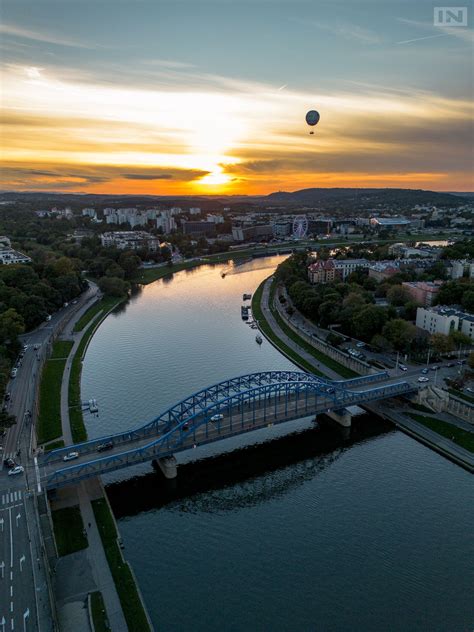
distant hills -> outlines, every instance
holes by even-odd
[[[457,207],[464,202],[474,201],[474,193],[438,192],[415,189],[385,188],[308,188],[290,192],[280,191],[260,196],[230,195],[161,196],[151,195],[91,194],[51,192],[0,192],[0,202],[10,201],[36,205],[42,208],[58,205],[70,205],[76,207],[95,206],[112,206],[169,205],[186,206],[193,205],[202,207],[204,211],[221,206],[229,206],[233,208],[265,207],[270,206],[284,208],[308,207],[318,210],[345,210],[349,211],[377,209],[402,211],[411,208],[416,204],[422,204]]]

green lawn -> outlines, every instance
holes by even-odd
[[[68,340],[62,341],[63,340],[54,342],[52,350],[51,359],[66,359],[68,356],[74,343]]]
[[[77,332],[81,331],[101,312],[107,313],[125,299],[121,297],[105,297],[93,304],[81,317],[76,323],[73,330]]]
[[[54,440],[62,435],[60,404],[60,395],[62,378],[66,360],[48,360],[45,364],[42,371],[39,395],[39,412],[37,428],[37,437],[40,444]]]
[[[129,565],[125,562],[117,542],[117,533],[113,519],[106,500],[104,498],[92,501],[92,505],[105,552],[114,581],[128,627],[129,632],[150,632],[150,627]]]
[[[44,446],[45,452],[50,451],[61,448],[65,445],[63,440],[58,440],[50,443]]]
[[[87,535],[84,534],[84,526],[79,506],[73,506],[52,511],[52,518],[56,543],[59,555],[62,556],[84,549],[88,546],[88,542]]]
[[[94,628],[96,632],[109,632],[110,630],[109,624],[106,611],[105,606],[102,595],[100,591],[96,591],[90,594],[91,602],[91,609]]]
[[[410,413],[409,416],[416,421],[422,424],[441,435],[452,440],[457,444],[473,453],[474,451],[474,432],[469,432],[447,422],[431,417]]]
[[[82,368],[82,361],[87,345],[95,330],[95,323],[92,323],[86,331],[79,344],[73,359],[70,372],[68,388],[68,399],[70,423],[73,440],[75,443],[87,440],[87,434],[83,419],[81,403],[81,393],[80,384]]]

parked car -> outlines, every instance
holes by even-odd
[[[451,362],[446,365],[449,369],[450,368],[455,366],[455,363],[453,362]]]
[[[365,343],[363,342],[357,342],[356,345],[356,347],[360,348],[364,348],[365,347]]]
[[[5,401],[9,401],[11,397],[11,394],[8,390],[5,394],[4,399]]]
[[[6,458],[4,461],[4,466],[10,469],[14,468],[16,465],[16,464],[14,460],[10,458]]]
[[[209,419],[213,422],[219,421],[223,419],[224,418],[223,414],[215,414]]]
[[[429,371],[429,369],[427,368],[425,368],[421,370],[422,375],[423,374],[427,374]]]
[[[20,465],[17,465],[8,471],[8,475],[15,475],[20,474],[24,472],[24,467]]]
[[[421,376],[418,378],[418,382],[422,383],[427,382],[430,380],[428,379],[430,378]]]
[[[403,371],[407,371],[409,369],[404,365],[400,364],[399,367],[399,369]]]
[[[435,365],[431,367],[430,368],[431,371],[435,371],[438,370],[439,367]]]
[[[16,378],[18,371],[18,369],[17,368],[13,368],[10,373],[10,376],[12,379]]]
[[[105,442],[97,446],[97,451],[100,452],[106,451],[112,449],[113,447],[113,443],[109,441],[110,442]]]
[[[69,453],[63,457],[63,461],[67,462],[68,461],[76,459],[79,457],[79,453],[77,452],[71,452]]]

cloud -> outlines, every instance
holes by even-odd
[[[338,20],[336,23],[331,23],[331,24],[319,21],[309,20],[302,20],[298,18],[294,20],[307,26],[314,27],[337,37],[367,45],[372,45],[381,44],[382,40],[379,34],[373,31],[355,24],[349,23],[344,23]]]
[[[166,180],[173,179],[173,176],[170,174],[140,174],[134,173],[136,174],[122,174],[122,177],[126,179],[139,180]]]
[[[69,38],[66,39],[57,35],[39,31],[34,31],[10,24],[2,23],[4,24],[0,24],[0,32],[7,36],[17,37],[38,42],[43,42],[55,45],[68,47],[90,49],[102,48],[104,47],[76,40]]]

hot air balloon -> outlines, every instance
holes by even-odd
[[[308,111],[305,118],[306,118],[306,122],[309,126],[313,127],[319,123],[320,117],[319,113],[315,110],[311,110],[309,111]],[[314,130],[310,130],[310,134],[314,134]]]

